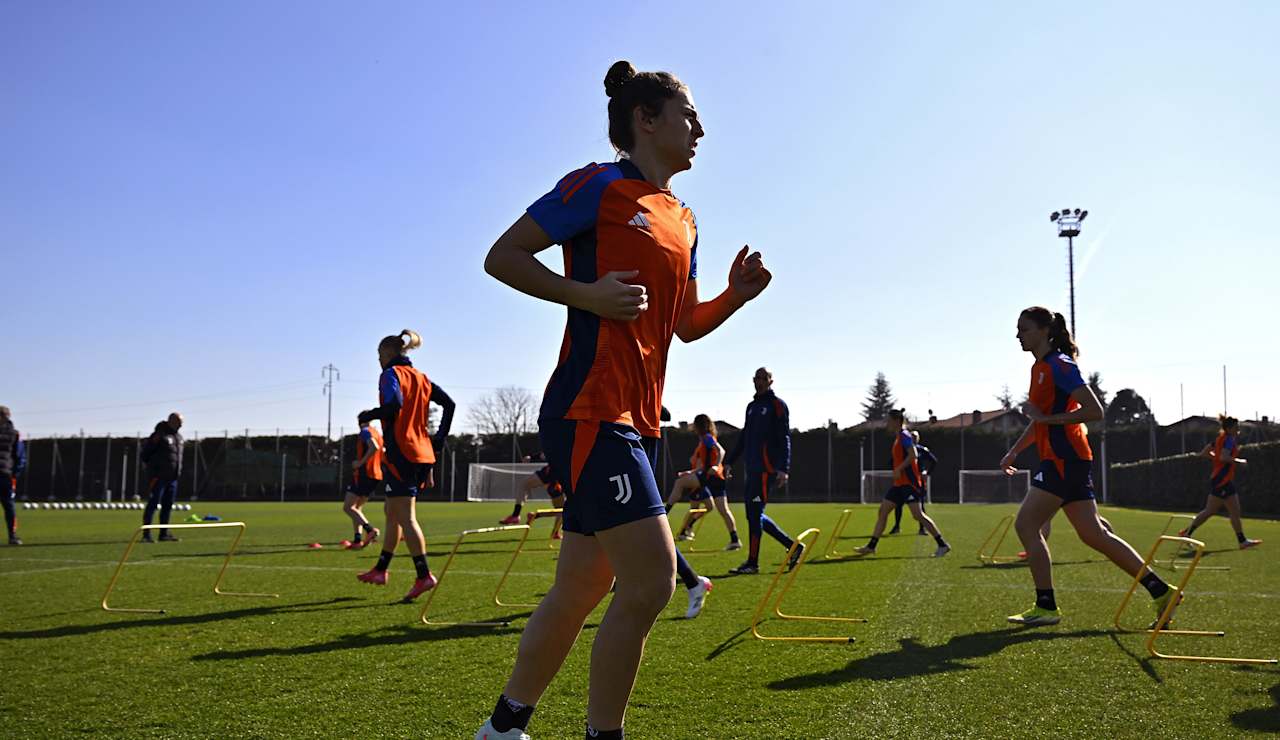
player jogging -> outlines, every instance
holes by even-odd
[[[442,448],[450,427],[455,407],[454,401],[438,386],[434,386],[423,372],[414,368],[406,353],[421,346],[421,338],[416,332],[407,329],[396,335],[384,337],[378,345],[379,361],[383,370],[379,380],[379,407],[361,413],[357,419],[363,424],[379,419],[385,432],[384,469],[386,523],[382,549],[378,560],[372,569],[357,576],[360,581],[376,585],[386,585],[389,564],[402,537],[411,555],[416,571],[416,580],[403,599],[408,603],[436,585],[436,579],[429,571],[426,554],[426,541],[416,517],[416,496],[435,486],[432,467],[436,461],[435,449]],[[428,404],[434,401],[443,411],[436,438],[432,439],[427,428]]]
[[[352,479],[345,492],[343,510],[353,522],[354,534],[348,549],[361,549],[375,543],[381,532],[369,522],[363,511],[363,507],[382,482],[383,442],[382,434],[372,422],[360,423],[356,443],[356,458],[352,464]]]
[[[536,704],[571,650],[586,618],[616,581],[616,592],[596,632],[590,671],[586,737],[602,740],[622,738],[625,713],[649,631],[671,597],[676,570],[690,589],[690,606],[710,582],[693,575],[676,551],[653,472],[661,433],[660,414],[668,349],[674,335],[689,343],[709,333],[766,287],[771,278],[759,255],[743,247],[730,266],[728,288],[712,301],[699,301],[696,277],[698,233],[693,214],[669,189],[670,176],[689,168],[703,131],[688,88],[668,72],[637,73],[629,62],[616,62],[606,75],[610,139],[622,157],[614,163],[589,165],[566,176],[497,240],[486,258],[486,270],[501,281],[532,296],[568,306],[567,326],[559,360],[545,392],[538,425],[543,449],[558,479],[565,485],[564,535],[554,584],[525,626],[513,670],[493,714],[474,737],[484,740],[528,737],[524,730]],[[534,256],[556,242],[564,245],[566,276],[555,275]]]
[[[1054,597],[1051,556],[1041,530],[1061,508],[1083,542],[1107,557],[1132,577],[1144,570],[1142,557],[1124,540],[1103,527],[1098,515],[1091,474],[1092,454],[1084,424],[1103,418],[1103,409],[1091,388],[1085,383],[1075,359],[1079,352],[1062,314],[1040,307],[1025,308],[1017,320],[1017,337],[1022,349],[1036,358],[1031,371],[1029,401],[1022,409],[1032,421],[999,464],[1010,476],[1016,472],[1015,461],[1019,452],[1034,445],[1041,460],[1016,517],[1015,528],[1026,552],[1036,591],[1036,605],[1022,613],[1009,616],[1007,621],[1027,625],[1046,625],[1059,623],[1061,616]],[[1153,598],[1157,619],[1177,591],[1148,568],[1140,581]]]
[[[693,421],[699,441],[690,460],[691,470],[681,472],[674,483],[666,504],[668,512],[688,493],[692,502],[709,500],[725,522],[730,538],[726,551],[741,549],[736,523],[727,502],[726,469],[723,464],[724,450],[719,443],[715,424],[707,414],[698,414]],[[693,540],[692,524],[691,520],[685,530],[677,534],[677,540]]]
[[[951,549],[934,522],[922,508],[924,496],[914,437],[906,427],[905,409],[891,409],[885,422],[886,429],[895,437],[892,450],[893,468],[893,485],[885,495],[878,510],[877,520],[868,544],[855,550],[859,555],[875,555],[878,542],[884,530],[889,513],[899,506],[905,505],[916,520],[933,536],[938,547],[933,556],[944,557]]]
[[[930,476],[938,461],[936,455],[927,447],[921,444],[919,432],[915,430],[910,430],[917,456],[917,461],[920,473],[922,495],[920,499],[920,507],[922,512],[927,511],[927,502]],[[904,503],[897,503],[894,510],[894,523],[889,532],[890,535],[899,534]],[[929,534],[922,522],[918,530],[919,535]]]
[[[1241,550],[1261,545],[1262,541],[1247,538],[1243,532],[1239,499],[1234,483],[1236,465],[1247,465],[1246,459],[1236,457],[1238,445],[1238,419],[1220,414],[1219,419],[1221,428],[1216,440],[1200,451],[1199,455],[1210,457],[1213,461],[1210,492],[1205,505],[1188,527],[1178,534],[1189,537],[1201,525],[1225,507]]]
[[[528,476],[523,480],[517,492],[512,514],[498,521],[500,525],[512,525],[519,524],[522,508],[534,489],[542,487],[555,508],[563,508],[564,502],[563,486],[556,478],[549,464],[544,466]],[[562,515],[556,515],[552,535],[552,539],[562,539],[561,527]]]

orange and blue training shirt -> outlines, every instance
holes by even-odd
[[[1221,430],[1214,444],[1213,451],[1213,469],[1211,477],[1213,489],[1219,489],[1234,479],[1236,467],[1235,461],[1237,445],[1237,439],[1235,434],[1228,434]],[[1225,463],[1220,461],[1223,450],[1228,452],[1229,461]]]
[[[369,479],[376,480],[382,480],[383,444],[383,439],[380,431],[371,425],[362,427],[356,441],[356,460],[360,460],[372,444],[373,452],[358,473]]]
[[[398,456],[412,463],[433,464],[436,460],[432,443],[428,430],[428,407],[432,393],[432,385],[425,374],[413,367],[409,359],[405,357],[398,357],[384,370],[379,380],[379,397],[383,409],[396,408],[392,421],[382,417],[384,425],[391,421],[392,433],[386,439],[387,456],[393,460]]]
[[[688,283],[696,278],[697,227],[692,211],[669,191],[650,184],[632,163],[624,159],[610,164],[591,164],[564,177],[555,188],[527,208],[528,215],[556,242],[563,245],[566,278],[590,284],[608,272],[638,270],[639,274],[628,282],[646,286],[649,306],[635,321],[608,320],[571,306],[558,362],[546,389],[539,418],[617,423],[632,426],[643,436],[659,438],[662,394],[669,347],[682,309]]]
[[[1064,353],[1052,351],[1032,366],[1029,400],[1043,415],[1054,415],[1066,413],[1079,409],[1081,405],[1070,397],[1073,392],[1086,385],[1076,362]],[[1040,460],[1054,462],[1060,474],[1064,474],[1064,463],[1093,460],[1085,425],[1080,423],[1051,425],[1036,423],[1034,437]]]
[[[909,431],[904,428],[896,434],[892,450],[893,469],[897,470],[909,456],[910,450],[915,446],[914,439]],[[904,467],[902,471],[894,476],[893,486],[909,486],[917,490],[921,489],[921,476],[917,458]]]
[[[691,457],[691,468],[695,473],[704,472],[713,477],[723,479],[724,475],[720,445],[715,437],[709,433],[703,434]]]

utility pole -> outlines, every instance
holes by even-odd
[[[340,371],[331,363],[322,368],[322,377],[326,380],[323,393],[328,397],[328,417],[326,429],[326,443],[331,439],[333,384],[334,380],[340,380]]]

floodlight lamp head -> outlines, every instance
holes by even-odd
[[[1051,213],[1050,217],[1051,221],[1056,222],[1058,219],[1060,215],[1058,211],[1055,211]]]
[[[1079,216],[1081,212],[1081,209],[1077,208],[1075,208],[1073,212],[1075,216]]]
[[[1088,210],[1084,210],[1080,213],[1079,220],[1083,221],[1087,216],[1088,214]]]

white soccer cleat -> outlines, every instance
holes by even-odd
[[[485,724],[475,733],[474,740],[531,740],[530,736],[523,730],[519,728],[514,728],[505,732],[499,732],[494,729],[490,720],[486,720]]]
[[[689,605],[685,615],[685,619],[691,619],[697,617],[702,610],[705,603],[706,596],[713,587],[712,582],[707,578],[703,576],[699,576],[699,584],[693,588],[688,590]]]

